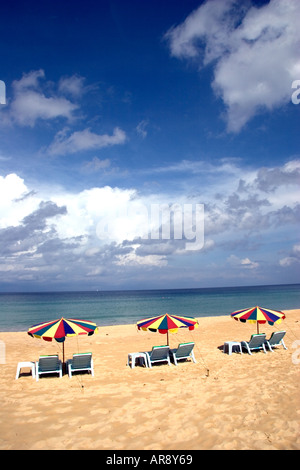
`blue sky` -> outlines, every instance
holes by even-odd
[[[33,1],[1,5],[0,50],[0,78],[6,85],[5,104],[0,104],[0,291],[172,288],[299,283],[300,252],[299,231],[300,207],[299,203],[300,161],[299,141],[300,35],[298,25],[300,6],[298,0],[245,1],[223,0],[153,0]],[[172,212],[175,206],[183,216],[189,207],[193,212],[190,219],[192,234],[197,230],[196,207],[204,207],[204,234],[200,244],[195,238],[193,249],[187,249],[187,232]],[[156,220],[151,212],[152,207],[170,208],[166,219]],[[163,236],[165,223],[171,223],[170,237]],[[181,227],[182,237],[174,236]]]

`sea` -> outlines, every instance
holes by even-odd
[[[99,326],[133,324],[142,319],[160,315],[166,313],[184,316],[199,317],[230,315],[233,311],[258,305],[262,307],[278,310],[300,309],[300,284],[283,285],[207,288],[148,290],[106,291],[15,293],[0,293],[0,331],[26,331],[30,326],[63,317],[67,318],[86,319],[94,322]]]

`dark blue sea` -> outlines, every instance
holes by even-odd
[[[258,286],[248,287],[206,288],[193,289],[120,291],[73,292],[19,293],[0,293],[0,331],[25,331],[31,326],[40,322],[53,320],[61,317],[87,319],[95,322],[100,326],[104,326],[120,324],[132,324],[141,319],[166,313],[197,317],[230,315],[233,311],[258,305],[263,307],[279,310],[300,308],[300,284],[287,285]]]

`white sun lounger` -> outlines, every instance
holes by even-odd
[[[194,350],[195,343],[191,342],[187,342],[189,343],[183,343],[179,344],[177,349],[170,350],[170,355],[173,360],[175,365],[177,365],[179,359],[180,360],[191,358],[192,359],[194,363],[196,363],[196,359],[195,358],[193,348]]]
[[[82,371],[90,371],[92,376],[94,376],[94,369],[93,362],[92,353],[80,353],[76,354],[73,354],[73,358],[67,361],[67,368],[69,376],[69,378],[71,378],[73,372]]]
[[[243,341],[241,343],[241,347],[247,350],[249,354],[253,354],[250,351],[264,349],[262,350],[266,353],[267,352],[265,347],[266,335],[264,334],[253,334],[249,342]]]
[[[276,331],[278,332],[273,332],[271,336],[267,341],[266,339],[266,343],[268,346],[269,350],[273,352],[273,351],[272,347],[281,345],[285,348],[283,349],[287,349],[287,348],[283,340],[284,335],[285,337],[286,332],[284,331]]]
[[[46,356],[40,356],[39,360],[36,364],[36,371],[35,375],[36,377],[36,381],[40,380],[39,379],[39,376],[43,374],[59,374],[59,377],[62,378],[62,364],[58,357],[58,355],[50,355]]]
[[[171,365],[170,361],[169,352],[170,351],[169,346],[153,346],[152,351],[146,353],[147,358],[148,362],[148,366],[151,368],[153,363],[154,364],[160,362],[166,362],[170,365]]]

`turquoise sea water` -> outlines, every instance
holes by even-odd
[[[300,284],[287,285],[192,289],[166,290],[91,292],[61,292],[0,294],[0,331],[25,331],[32,325],[62,317],[88,319],[95,322],[100,326],[119,324],[132,324],[141,319],[166,313],[197,317],[225,315],[230,315],[233,311],[258,305],[263,307],[281,310],[300,308]]]

